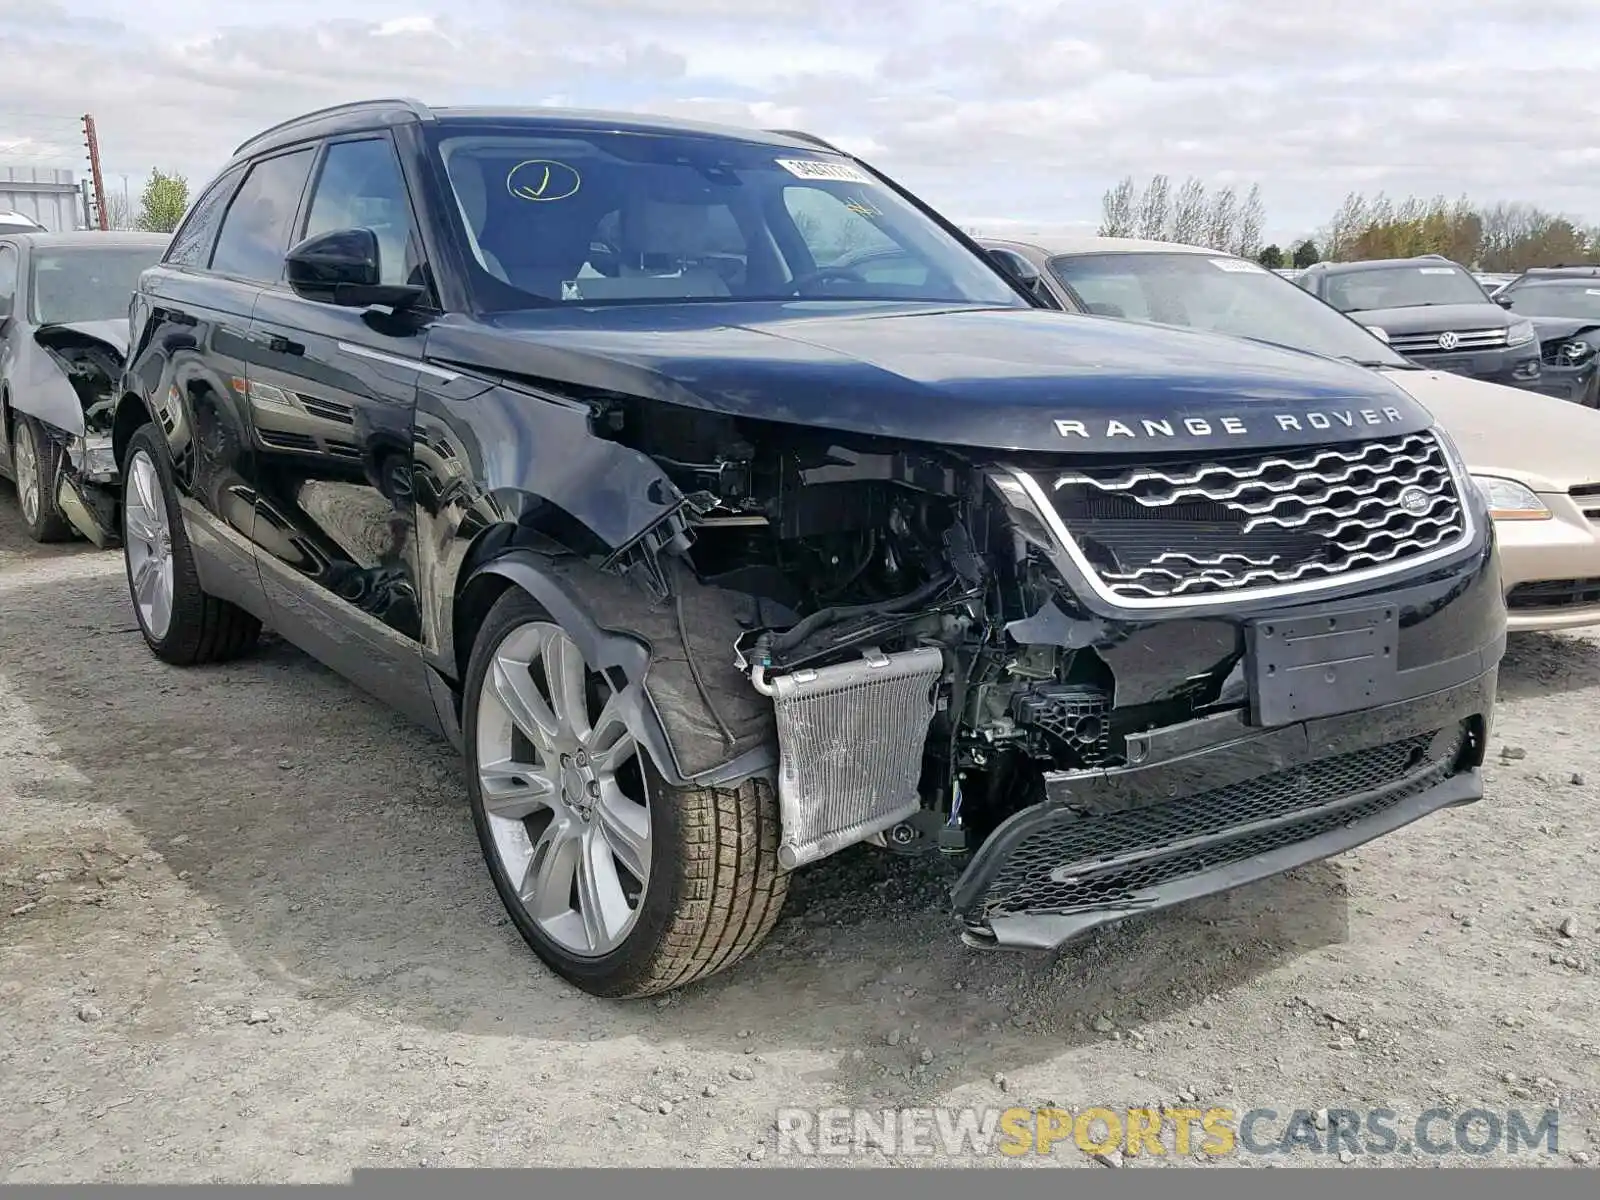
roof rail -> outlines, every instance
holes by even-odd
[[[804,131],[785,129],[771,129],[766,132],[804,141],[835,153],[845,154],[846,152],[816,135]]]
[[[272,135],[304,122],[342,112],[355,112],[365,109],[403,109],[422,121],[432,119],[431,109],[417,99],[403,98],[384,98],[342,103],[298,115],[259,132],[239,145],[233,152],[235,156]]]

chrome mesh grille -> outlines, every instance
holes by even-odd
[[[1389,339],[1390,347],[1401,354],[1451,353],[1505,347],[1509,330],[1501,328],[1450,332],[1438,331],[1399,334],[1390,332]]]
[[[1050,500],[1080,553],[1114,597],[1133,600],[1183,599],[1328,579],[1348,571],[1395,566],[1466,536],[1466,520],[1450,466],[1439,442],[1430,432],[1342,445],[1133,468],[1074,470],[1048,480]]]
[[[861,660],[771,677],[780,753],[779,800],[782,829],[779,860],[788,869],[817,859],[903,821],[920,809],[918,786],[927,729],[934,715],[934,684],[943,671],[943,653],[934,647],[890,655],[875,654]]]

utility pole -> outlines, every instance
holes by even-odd
[[[106,231],[110,228],[105,201],[105,195],[99,150],[94,119],[91,114],[85,114],[82,119],[98,218],[98,228],[102,231]]]

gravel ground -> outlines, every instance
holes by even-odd
[[[1600,1128],[1600,989],[1597,985],[1600,644],[1581,636],[1515,638],[1505,666],[1485,803],[1435,817],[1329,863],[1109,931],[1052,958],[963,949],[941,910],[942,865],[849,851],[802,874],[772,942],[739,968],[663,1003],[595,1002],[553,980],[510,929],[480,862],[454,754],[278,641],[242,664],[182,673],[156,663],[134,629],[118,554],[28,543],[7,487],[0,495],[0,1181],[339,1181],[360,1166],[772,1164],[781,1161],[772,1127],[777,1106],[1003,1105],[1393,1108],[1406,1122],[1428,1108],[1562,1110],[1559,1154],[1387,1156],[1385,1164],[1584,1163]],[[1069,1138],[1049,1158],[961,1157],[960,1163],[1096,1166]],[[1128,1166],[1196,1164],[1171,1156],[1129,1158]],[[1299,1151],[1295,1160],[1337,1167],[1338,1156]],[[1258,1167],[1284,1159],[1245,1156],[1224,1160]]]

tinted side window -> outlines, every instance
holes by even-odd
[[[313,158],[313,150],[305,149],[259,162],[253,166],[228,209],[210,266],[213,271],[268,283],[276,282],[282,275],[292,227]]]
[[[222,175],[201,195],[175,234],[164,261],[173,265],[199,268],[204,266],[208,258],[227,203],[244,171],[244,166],[239,166]]]
[[[332,231],[365,228],[376,233],[380,251],[381,282],[389,286],[413,282],[412,275],[421,265],[412,223],[408,195],[397,156],[386,137],[334,143],[328,149],[314,191],[304,238]]]
[[[0,300],[15,299],[18,280],[19,266],[18,254],[12,246],[0,244]]]

